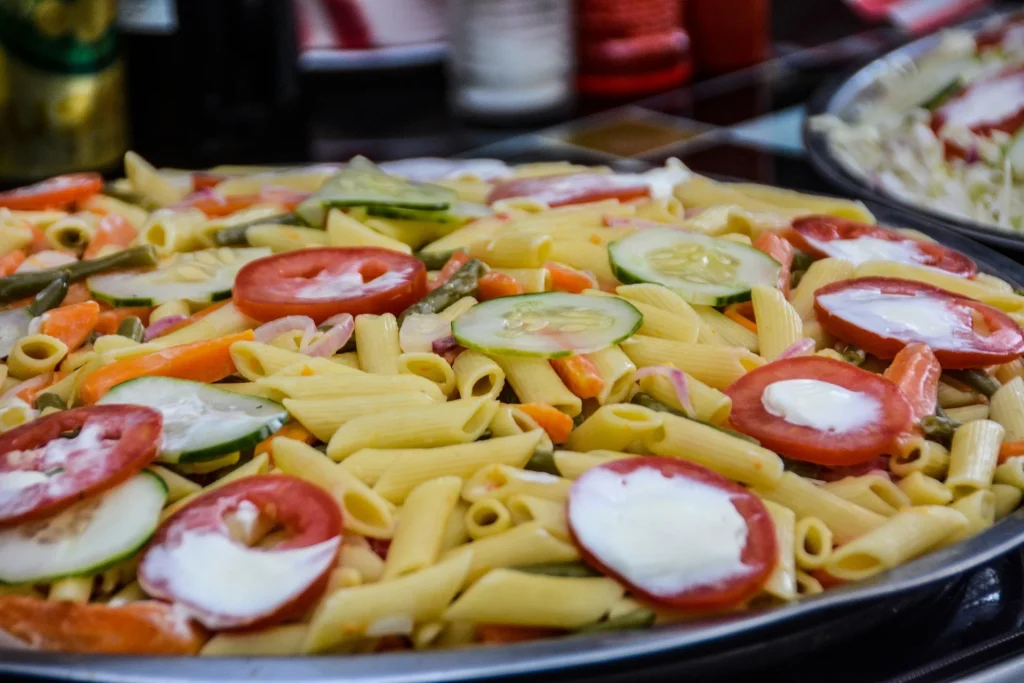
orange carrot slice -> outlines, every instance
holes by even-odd
[[[512,277],[504,273],[495,271],[491,271],[482,276],[478,281],[479,297],[482,301],[508,296],[518,295],[524,292],[522,285]]]
[[[88,404],[94,403],[113,387],[128,380],[146,376],[160,376],[204,382],[216,382],[234,373],[236,369],[230,354],[230,346],[237,341],[250,341],[255,337],[251,329],[240,333],[167,348],[147,355],[119,360],[96,370],[87,375],[81,385],[79,394],[82,401]]]
[[[572,418],[550,405],[539,403],[527,403],[516,406],[535,420],[545,431],[554,443],[563,443],[568,440],[574,426]]]
[[[83,258],[88,259],[95,258],[104,247],[110,245],[121,247],[127,247],[134,241],[138,234],[137,230],[123,217],[115,214],[110,214],[101,219],[94,235],[83,254]]]
[[[930,347],[922,343],[911,343],[898,352],[889,367],[884,371],[883,376],[899,386],[910,403],[913,421],[915,425],[923,418],[934,413],[936,408],[941,367]]]
[[[604,381],[592,360],[585,354],[550,360],[552,366],[570,391],[580,398],[596,398],[604,388]]]
[[[26,253],[23,250],[17,249],[0,257],[0,277],[5,277],[15,272],[15,271],[27,257]]]
[[[578,270],[562,264],[551,262],[546,262],[543,267],[550,273],[553,290],[574,293],[579,293],[589,289],[597,289],[599,285],[595,276],[586,271]]]
[[[1019,441],[1002,442],[1000,449],[998,459],[999,464],[1005,463],[1008,459],[1019,456],[1024,455],[1024,440],[1017,440]]]
[[[59,339],[67,345],[69,352],[82,345],[99,320],[100,310],[99,304],[93,301],[86,301],[67,305],[45,312],[42,316],[40,332]]]
[[[98,334],[104,335],[115,334],[120,324],[125,318],[133,316],[138,317],[142,320],[144,324],[148,321],[149,315],[153,308],[147,307],[127,307],[123,308],[116,308],[105,310],[101,310],[95,329]]]
[[[427,287],[428,291],[432,291],[437,288],[446,283],[470,258],[466,252],[460,251],[456,251],[451,256],[439,273],[433,280],[428,282]]]
[[[311,432],[298,422],[292,421],[284,425],[270,436],[259,443],[255,448],[254,455],[258,455],[271,452],[271,443],[274,438],[281,437],[289,438],[311,444],[316,442],[316,439]]]
[[[723,311],[724,315],[749,330],[756,333],[758,330],[756,322],[743,314],[742,304],[730,304]]]

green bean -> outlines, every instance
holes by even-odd
[[[215,233],[213,237],[214,243],[219,246],[244,246],[248,244],[246,233],[249,228],[257,225],[266,224],[297,225],[301,224],[300,220],[295,214],[283,213],[283,214],[267,217],[228,227],[223,228]]]
[[[524,469],[539,472],[560,476],[560,473],[557,468],[553,456],[553,451],[542,449],[535,449],[531,457],[524,467]]]
[[[413,255],[418,259],[422,261],[428,270],[440,270],[457,250],[452,250],[448,251],[433,252],[421,251],[417,252]]]
[[[657,412],[664,412],[693,421],[734,437],[760,446],[760,442],[752,437],[733,430],[726,429],[692,418],[683,413],[672,408],[649,395],[642,392],[639,392],[632,397],[630,402]]]
[[[409,315],[415,313],[438,313],[465,296],[471,296],[477,293],[479,279],[486,271],[486,266],[479,260],[474,258],[466,262],[447,282],[428,294],[421,300],[404,311],[399,318],[399,324]]]
[[[791,271],[807,271],[815,259],[807,253],[800,250],[795,250],[791,266]]]
[[[121,189],[114,183],[107,183],[104,187],[102,193],[126,203],[132,204],[140,207],[148,211],[154,211],[161,208],[161,206],[141,193],[133,191]]]
[[[948,417],[943,418],[937,415],[925,416],[921,421],[921,427],[924,434],[927,439],[948,446],[950,445],[954,434],[956,430],[962,424]]]
[[[66,271],[59,274],[43,289],[35,296],[33,300],[26,308],[27,312],[33,316],[38,316],[51,309],[60,306],[67,294],[69,288],[70,276]]]
[[[141,319],[135,316],[128,316],[117,326],[116,334],[133,340],[140,343],[143,341],[145,331]]]
[[[802,477],[813,479],[821,479],[822,467],[818,465],[804,461],[796,460],[780,456],[783,462],[785,470],[796,474]]]
[[[650,628],[654,623],[657,615],[652,610],[645,608],[640,608],[619,616],[578,628],[575,633],[596,633],[631,629]]]
[[[601,574],[590,567],[580,562],[566,562],[564,563],[558,563],[527,565],[514,567],[515,570],[532,574],[560,577],[575,578],[588,578],[601,576]]]
[[[35,272],[17,273],[0,279],[0,303],[6,303],[36,294],[45,288],[64,272],[68,274],[70,282],[75,282],[96,274],[118,269],[150,267],[156,266],[158,261],[154,248],[148,245],[129,248],[107,256],[89,260],[85,260]]]
[[[50,408],[55,408],[59,410],[67,410],[68,407],[66,403],[58,394],[50,392],[45,392],[38,395],[33,403],[36,410],[41,411]]]
[[[842,347],[839,351],[845,361],[857,366],[861,366],[866,361],[866,352],[863,350],[853,345],[847,344]]]
[[[966,370],[948,370],[943,372],[944,376],[962,383],[989,398],[996,393],[1000,387],[1000,383],[982,370],[972,369]]]

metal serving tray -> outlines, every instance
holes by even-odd
[[[120,657],[79,655],[0,649],[0,679],[30,675],[65,681],[168,683],[232,681],[423,683],[446,681],[478,681],[526,675],[534,682],[555,674],[561,683],[578,680],[632,683],[636,681],[677,680],[680,675],[700,676],[742,663],[768,666],[774,657],[793,654],[793,633],[801,634],[799,646],[809,650],[863,631],[925,600],[941,600],[940,585],[1024,544],[1024,511],[1023,507],[978,536],[930,554],[867,581],[836,588],[794,604],[635,631],[569,637],[505,646],[475,647],[443,651],[363,655],[278,658]],[[1019,286],[1024,285],[1024,267],[990,249],[940,227],[904,219],[882,206],[868,204],[882,223],[914,227],[975,259],[981,269]]]
[[[881,76],[917,60],[936,47],[942,36],[936,33],[907,44],[869,63],[848,76],[831,82],[820,89],[808,103],[803,135],[810,162],[820,174],[844,192],[881,203],[903,213],[921,217],[933,223],[968,235],[985,242],[1024,251],[1024,233],[1013,233],[970,220],[958,218],[929,208],[926,204],[916,204],[888,193],[884,188],[874,185],[850,171],[833,153],[826,133],[812,129],[810,119],[816,115],[829,114],[848,120],[857,106],[878,95],[878,83]],[[960,28],[976,31],[989,17],[964,24]]]

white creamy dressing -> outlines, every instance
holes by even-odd
[[[355,271],[343,273],[331,273],[324,271],[309,279],[295,291],[295,295],[309,299],[331,299],[365,295],[378,290],[387,289],[398,285],[405,281],[405,277],[401,272],[389,271],[370,281],[364,282],[362,275]]]
[[[829,382],[811,379],[781,380],[768,385],[762,395],[762,404],[767,412],[781,418],[791,424],[810,427],[816,430],[840,433],[850,432],[875,422],[882,414],[882,405],[871,395],[861,392],[855,392]]]
[[[623,475],[600,467],[589,471],[577,482],[569,509],[571,526],[578,541],[603,564],[633,584],[652,594],[670,596],[686,590],[748,573],[751,569],[741,561],[749,528],[725,491],[681,476],[667,477],[652,467],[642,467]]]
[[[975,85],[971,87],[959,98],[942,107],[940,111],[945,117],[947,125],[957,125],[969,128],[999,123],[1016,114],[1024,107],[1024,79],[1018,76],[1014,76]]]
[[[825,308],[838,314],[855,325],[882,335],[927,343],[941,343],[946,346],[955,339],[958,331],[971,332],[970,326],[943,301],[926,294],[905,295],[884,293],[876,289],[855,289],[820,296],[817,301]]]
[[[12,470],[14,471],[0,472],[0,491],[15,492],[48,481],[49,477],[43,472],[27,470]]]
[[[145,556],[141,571],[146,583],[167,595],[173,595],[185,606],[195,613],[195,618],[209,628],[218,628],[222,619],[227,622],[258,617],[273,612],[299,595],[332,565],[340,543],[340,536],[308,547],[273,551],[254,549],[235,542],[223,534],[204,531],[184,532],[176,546],[165,543],[152,546]]]
[[[174,397],[166,397],[166,401],[152,406],[160,411],[163,417],[163,437],[160,452],[167,454],[181,453],[189,444],[205,440],[209,435],[217,433],[240,433],[247,429],[254,430],[264,423],[263,418],[250,415],[229,405],[220,409],[206,402],[199,396],[182,394]]]
[[[892,261],[921,266],[924,255],[915,243],[909,240],[896,242],[873,237],[865,236],[856,239],[824,241],[808,239],[810,243],[829,256],[846,260],[855,265],[877,260]]]

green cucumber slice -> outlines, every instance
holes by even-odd
[[[648,228],[634,233],[609,245],[609,253],[612,270],[620,281],[627,284],[646,282],[660,284],[674,291],[690,303],[717,306],[749,300],[752,286],[760,284],[775,287],[782,265],[766,254],[750,246],[728,240],[671,228]]]
[[[453,322],[453,335],[461,345],[489,354],[556,358],[599,351],[631,337],[642,324],[643,316],[636,308],[624,300],[611,297],[596,297],[558,292],[547,292],[503,297],[475,305]]]
[[[97,496],[78,502],[58,514],[43,520],[36,520],[0,530],[0,583],[11,584],[44,583],[66,577],[94,574],[132,556],[148,542],[159,525],[159,519],[169,491],[160,477],[148,471],[142,471],[125,482]]]
[[[457,194],[451,189],[425,183],[414,182],[386,174],[370,161],[359,156],[349,162],[348,166],[327,180],[317,192],[299,205],[296,212],[310,226],[323,226],[328,209],[356,206],[395,207],[423,211],[445,211],[457,198]]]
[[[115,306],[154,306],[173,300],[185,300],[197,302],[214,302],[230,297],[235,277],[240,269],[248,263],[271,254],[271,250],[264,248],[229,249],[225,247],[177,254],[161,263],[156,269],[143,272],[122,272],[90,277],[87,282],[93,297]]]
[[[367,215],[393,219],[453,224],[461,224],[474,219],[494,215],[488,206],[466,202],[456,201],[452,203],[449,209],[441,211],[429,211],[384,205],[371,205],[366,207]]]
[[[252,447],[280,428],[288,419],[288,413],[282,405],[267,399],[230,392],[204,383],[163,377],[144,377],[118,384],[100,399],[100,404],[130,404],[148,406],[160,411],[163,416],[163,441],[157,461],[169,463],[187,463],[211,460],[226,454]]]
[[[920,103],[919,107],[931,111],[942,105],[960,90],[963,84],[962,77],[958,75],[933,94]]]

